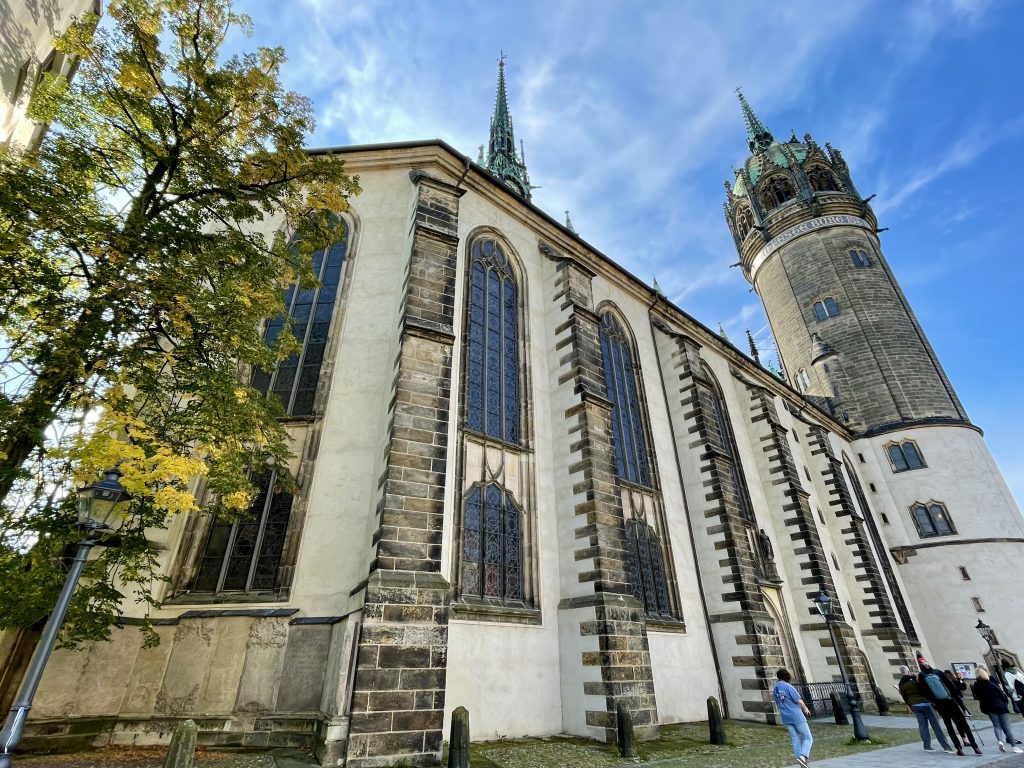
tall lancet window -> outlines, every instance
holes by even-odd
[[[265,342],[272,346],[283,329],[286,321],[290,319],[292,333],[301,346],[300,350],[279,363],[273,372],[258,370],[253,374],[252,387],[265,394],[272,393],[280,400],[288,416],[309,416],[313,414],[313,407],[327,340],[328,332],[339,289],[340,278],[348,242],[347,226],[342,238],[328,248],[313,253],[313,270],[322,285],[306,289],[293,284],[284,296],[285,312],[269,321],[265,331]]]
[[[600,324],[600,338],[604,376],[609,398],[613,405],[611,413],[614,453],[618,478],[646,487],[652,486],[649,466],[645,426],[641,418],[641,410],[638,393],[637,371],[634,365],[630,342],[623,328],[611,313],[603,313]]]
[[[464,504],[461,594],[498,600],[504,603],[523,601],[522,534],[521,511],[515,503],[510,493],[494,482],[483,485],[476,485],[465,495]]]
[[[519,290],[506,255],[494,239],[482,239],[475,242],[471,250],[466,377],[466,429],[515,444],[520,442]]]

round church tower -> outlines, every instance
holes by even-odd
[[[1012,608],[1024,558],[1024,520],[978,429],[972,425],[881,251],[875,214],[857,190],[841,153],[826,143],[822,148],[807,134],[778,142],[739,94],[751,154],[727,188],[726,218],[740,256],[740,266],[763,302],[788,382],[852,430],[855,457],[844,457],[865,478],[867,514],[875,514],[921,625],[918,634],[936,657],[935,666],[981,658],[985,645],[973,628],[980,612],[1004,641],[1019,638],[1019,647],[1003,646],[1024,661],[1024,616]]]

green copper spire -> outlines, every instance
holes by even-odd
[[[739,99],[748,137],[748,146],[751,153],[767,149],[774,140],[770,131],[763,125],[755,114],[739,88],[735,90]]]
[[[565,225],[568,230],[574,234],[578,234],[573,225],[570,216],[569,210],[565,210]]]
[[[512,123],[508,108],[505,77],[505,57],[503,52],[499,59],[499,70],[497,90],[494,112],[490,126],[490,136],[485,167],[514,191],[529,200],[531,196],[531,188],[525,163],[522,154],[517,154]]]

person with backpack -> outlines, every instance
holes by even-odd
[[[935,752],[932,747],[929,726],[933,729],[944,752],[952,754],[953,751],[943,733],[931,702],[922,692],[917,678],[910,674],[910,666],[900,666],[901,678],[897,687],[903,700],[915,715],[917,719],[921,738],[926,752]]]
[[[967,739],[977,755],[982,753],[962,711],[956,702],[954,689],[950,686],[942,672],[931,667],[923,657],[919,657],[921,672],[918,677],[919,686],[945,723],[946,729],[953,742],[957,755],[964,756],[963,747],[957,735],[957,731],[967,734]]]
[[[1000,752],[1006,752],[1006,744],[1010,745],[1014,753],[1020,754],[1024,752],[1021,748],[1016,746],[1016,741],[1010,729],[1009,716],[1009,702],[1001,687],[991,679],[987,670],[980,667],[976,670],[976,680],[972,687],[972,692],[975,698],[979,703],[981,712],[989,717],[993,726],[993,732],[997,740]]]

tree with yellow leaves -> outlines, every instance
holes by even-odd
[[[113,0],[102,24],[86,15],[54,44],[80,64],[73,82],[46,74],[33,97],[30,115],[52,127],[38,149],[0,149],[0,585],[0,627],[30,626],[46,614],[62,581],[60,555],[75,538],[74,488],[116,465],[134,499],[117,535],[118,546],[104,549],[72,606],[64,640],[102,637],[128,595],[151,602],[158,561],[146,533],[164,526],[173,514],[196,509],[200,484],[218,514],[244,514],[253,493],[249,477],[267,466],[283,471],[290,452],[279,405],[248,385],[251,370],[270,369],[297,346],[286,332],[268,348],[259,331],[261,321],[283,311],[282,293],[291,283],[314,284],[311,254],[341,236],[336,213],[359,188],[337,161],[307,155],[302,144],[313,127],[310,103],[278,82],[285,52],[275,47],[224,59],[219,50],[231,29],[246,31],[250,21],[232,11],[230,0]],[[283,227],[260,226],[269,217],[285,221]]]

